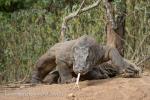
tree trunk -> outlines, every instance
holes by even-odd
[[[112,5],[112,4],[113,3],[108,1],[109,5],[110,5],[108,9],[107,7],[106,10],[110,10],[110,13],[112,16],[112,18],[109,18],[108,14],[109,12],[107,12],[107,23],[106,27],[107,39],[107,45],[117,48],[119,52],[123,57],[124,55],[124,39],[125,35],[124,37],[125,33],[125,21],[126,5],[126,0],[121,0],[121,1],[116,3],[115,5],[115,9]],[[111,25],[113,24],[110,20],[112,19],[114,22],[115,26]]]

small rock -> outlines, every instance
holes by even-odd
[[[74,94],[73,93],[69,93],[71,94],[68,94],[68,100],[78,100]]]
[[[23,85],[21,85],[20,88],[25,88],[25,86]]]
[[[68,97],[74,97],[76,96],[72,93],[68,94]]]

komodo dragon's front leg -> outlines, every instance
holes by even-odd
[[[65,63],[65,62],[58,60],[56,62],[57,66],[56,67],[59,73],[60,77],[60,82],[63,83],[68,83],[75,82],[75,78],[73,78],[71,71],[69,68],[68,64]]]
[[[35,65],[35,68],[32,74],[31,84],[32,83],[38,83],[42,82],[43,78],[51,71],[54,70],[52,69],[56,67],[55,60],[55,59],[54,55],[48,52],[47,52],[39,58]]]

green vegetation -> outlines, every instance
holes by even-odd
[[[42,54],[55,43],[59,42],[60,35],[60,31],[63,17],[69,14],[69,13],[77,10],[79,5],[82,2],[79,0],[0,0],[0,72],[3,77],[3,82],[13,82],[22,80],[25,77],[29,77],[34,64],[38,58]],[[131,58],[135,61],[141,60],[143,56],[150,55],[150,0],[127,0],[126,28],[125,47],[125,54],[126,58],[131,59]],[[78,37],[84,34],[89,34],[95,37],[97,41],[103,44],[106,42],[105,25],[106,25],[105,12],[102,2],[99,7],[96,8],[84,13],[78,17],[68,22],[68,28],[67,32],[65,36],[67,40],[73,39]],[[92,4],[92,0],[86,0],[85,6],[89,4]],[[114,0],[114,6],[120,0]]]

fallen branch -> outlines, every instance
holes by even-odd
[[[149,56],[145,58],[136,64],[138,66],[148,60],[150,60],[150,56]]]

